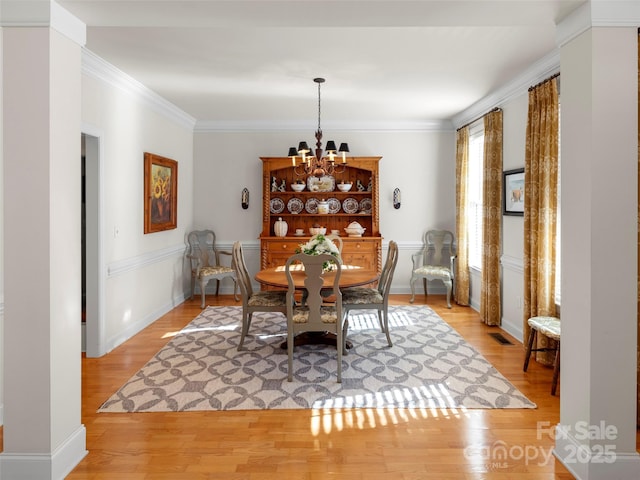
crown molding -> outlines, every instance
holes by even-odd
[[[453,117],[452,123],[456,129],[462,126],[470,123],[484,115],[495,107],[499,107],[525,92],[527,92],[529,87],[538,83],[560,71],[560,49],[554,49],[553,51],[533,64],[521,74],[502,87],[483,98],[459,114]]]
[[[98,79],[136,98],[143,104],[162,115],[192,131],[196,123],[195,118],[185,112],[159,95],[154,92],[144,85],[87,49],[83,47],[82,54],[82,74]]]
[[[50,27],[73,41],[82,47],[86,44],[86,25],[81,21],[54,1],[50,0],[0,0],[0,27]]]
[[[640,23],[640,2],[633,0],[592,0],[583,4],[564,19],[557,25],[556,34],[556,42],[558,46],[563,46],[592,27],[628,27],[637,28]]]
[[[453,124],[448,120],[436,120],[434,121],[410,122],[401,121],[397,122],[362,122],[358,121],[344,122],[327,122],[322,130],[331,130],[343,132],[428,132],[453,131]],[[239,121],[197,121],[194,129],[194,133],[228,133],[259,132],[263,133],[289,131],[298,131],[311,130],[316,128],[308,122],[284,122],[262,121],[255,122]]]

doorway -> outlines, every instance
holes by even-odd
[[[86,357],[99,357],[106,353],[104,346],[103,309],[103,278],[101,236],[101,213],[100,209],[101,187],[101,157],[100,136],[88,133],[81,133],[81,148],[82,156],[81,161],[82,193],[81,204],[82,274],[82,351],[86,353]]]

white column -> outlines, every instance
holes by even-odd
[[[608,16],[611,26],[604,26],[600,16],[604,2],[590,2],[568,22],[575,26],[579,16],[590,24],[561,44],[561,118],[562,292],[561,409],[554,454],[580,479],[640,479],[640,458],[636,452],[636,384],[637,272],[638,136],[637,107],[638,74],[637,27],[623,25]],[[611,2],[619,7],[625,2]]]
[[[5,309],[4,314],[4,449],[0,457],[0,477],[15,479],[62,479],[86,454],[86,433],[81,421],[81,259],[80,236],[80,136],[81,46],[84,42],[84,25],[52,2],[33,2],[26,7],[10,1],[2,3],[3,162],[4,248]]]

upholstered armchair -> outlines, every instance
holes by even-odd
[[[205,308],[205,293],[207,284],[212,280],[216,280],[216,295],[218,295],[220,281],[226,278],[230,278],[234,283],[234,298],[238,301],[237,292],[237,280],[235,270],[230,266],[232,253],[227,251],[221,251],[216,248],[216,234],[211,230],[203,230],[201,231],[193,231],[188,234],[188,238],[189,250],[186,257],[190,260],[191,272],[191,298],[194,297],[196,280],[200,288],[201,298],[201,308]],[[220,259],[222,255],[229,256],[228,265],[223,265]]]
[[[425,298],[427,295],[427,283],[431,280],[440,280],[445,284],[447,293],[447,302],[448,308],[451,308],[450,300],[454,282],[454,262],[456,257],[454,237],[453,232],[446,230],[430,230],[425,233],[424,240],[424,246],[422,250],[412,255],[413,268],[410,283],[412,295],[409,303],[413,303],[415,298],[415,282],[421,279],[423,280]]]

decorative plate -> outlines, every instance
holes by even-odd
[[[330,214],[334,214],[339,212],[341,207],[341,202],[336,198],[329,198],[327,201]]]
[[[294,197],[289,200],[287,204],[287,208],[289,212],[293,214],[297,214],[301,212],[304,208],[304,204],[300,198]]]
[[[305,209],[308,213],[313,214],[317,214],[317,209],[319,201],[316,197],[311,197],[306,201],[305,205]]]
[[[345,213],[349,214],[353,214],[358,212],[359,205],[358,200],[352,197],[349,197],[344,200],[342,204],[342,207]]]
[[[270,209],[271,213],[277,214],[282,212],[284,210],[285,206],[284,201],[280,198],[272,198],[270,202]]]
[[[361,212],[367,213],[371,213],[372,207],[372,199],[370,198],[365,198],[360,201],[359,208]]]
[[[335,181],[334,177],[330,175],[326,175],[319,178],[311,175],[307,179],[307,187],[309,191],[314,192],[329,192],[335,190]]]

